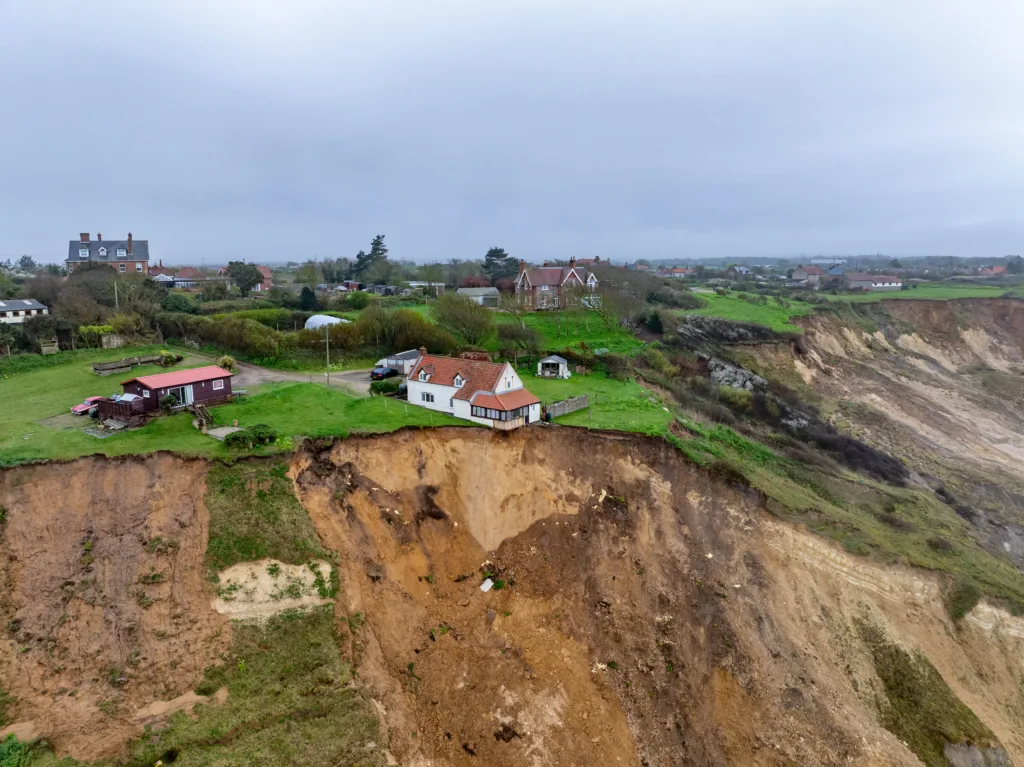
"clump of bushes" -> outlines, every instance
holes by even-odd
[[[395,377],[387,379],[371,381],[370,390],[372,394],[383,395],[397,392],[402,382],[399,377]]]
[[[753,397],[752,392],[746,389],[739,388],[723,385],[717,389],[718,400],[735,412],[748,413],[751,411]]]
[[[157,364],[163,367],[167,367],[175,365],[183,359],[183,357],[167,350],[164,350],[160,352],[158,363]]]
[[[228,434],[224,440],[225,445],[232,449],[250,449],[257,445],[267,445],[276,442],[278,435],[274,428],[265,424],[257,424],[245,429]]]
[[[164,411],[168,412],[179,404],[178,398],[172,394],[167,394],[159,400],[159,405]]]
[[[237,363],[235,359],[229,355],[225,355],[220,357],[217,364],[221,368],[233,373],[237,370]]]
[[[960,579],[953,583],[945,595],[945,602],[948,614],[955,622],[963,619],[978,603],[981,597],[981,593],[978,587],[971,581],[964,579]]]

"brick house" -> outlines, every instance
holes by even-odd
[[[134,241],[130,231],[126,240],[102,240],[102,234],[97,234],[96,240],[90,240],[90,233],[81,233],[78,240],[70,240],[69,245],[69,254],[66,260],[66,268],[69,275],[81,264],[86,262],[107,264],[121,273],[149,274],[149,249],[147,240]]]
[[[564,307],[571,302],[571,294],[574,289],[586,291],[592,293],[597,289],[598,281],[593,272],[577,266],[575,258],[569,260],[568,266],[553,266],[547,265],[537,268],[528,268],[525,262],[520,262],[520,271],[515,283],[516,296],[526,307],[540,309]]]

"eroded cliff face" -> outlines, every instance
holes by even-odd
[[[502,435],[460,430],[400,434],[384,439],[352,439],[298,458],[294,470],[299,494],[325,541],[343,556],[347,601],[338,610],[365,616],[365,627],[354,634],[361,674],[379,696],[397,756],[413,764],[917,764],[917,756],[900,742],[918,736],[902,728],[901,701],[890,686],[901,677],[954,711],[961,701],[981,718],[961,712],[978,754],[996,764],[1004,757],[997,740],[1022,759],[1020,649],[1024,623],[983,606],[958,628],[944,613],[938,582],[919,572],[869,564],[767,514],[757,496],[712,480],[657,440],[597,435],[562,429]],[[943,755],[943,737],[933,732],[911,747]],[[506,587],[485,593],[478,588],[485,573]]]
[[[814,401],[837,427],[903,460],[915,473],[916,482],[948,494],[949,502],[978,529],[992,551],[1010,556],[1019,567],[1024,565],[1024,301],[1007,299],[947,301],[896,300],[857,307],[860,313],[820,314],[802,321],[806,332],[800,344],[747,348],[752,367],[766,376],[783,380]]]
[[[158,455],[144,460],[83,459],[70,463],[29,466],[0,473],[0,505],[5,511],[0,541],[0,611],[5,629],[0,647],[0,687],[15,698],[17,721],[32,725],[18,732],[41,734],[78,758],[91,759],[122,752],[126,739],[141,730],[130,713],[157,700],[169,700],[195,687],[206,667],[216,662],[228,639],[227,621],[210,608],[203,564],[208,521],[203,501],[205,464]]]
[[[920,754],[949,758],[1024,759],[1023,623],[982,603],[957,627],[945,616],[938,581],[924,572],[869,563],[766,513],[758,495],[724,483],[689,464],[668,444],[647,438],[540,427],[506,435],[471,429],[437,429],[309,446],[291,460],[295,490],[326,547],[336,553],[342,577],[336,608],[339,650],[354,666],[359,686],[376,701],[385,736],[373,758],[409,765],[795,764],[915,765]],[[0,685],[15,696],[14,717],[54,741],[59,751],[83,758],[114,754],[142,727],[130,717],[106,717],[102,703],[115,697],[126,710],[191,690],[205,666],[219,662],[232,630],[213,609],[202,561],[207,532],[203,492],[205,464],[158,456],[135,460],[86,459],[70,464],[24,467],[0,473],[0,503],[7,511],[3,537],[4,621],[18,623],[0,642]],[[907,700],[929,713],[923,728],[906,717]],[[481,591],[485,574],[496,587]]]

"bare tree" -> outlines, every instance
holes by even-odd
[[[461,337],[468,343],[475,346],[485,341],[493,332],[493,315],[491,311],[466,297],[452,294],[444,294],[431,305],[432,311],[438,325],[452,333]]]
[[[514,293],[501,293],[497,310],[513,317],[522,328],[526,328],[525,318],[528,308],[518,295]]]

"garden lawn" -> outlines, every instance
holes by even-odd
[[[525,387],[547,404],[588,393],[591,407],[556,419],[556,423],[596,429],[603,429],[659,435],[664,434],[673,416],[653,393],[631,380],[621,381],[609,378],[602,374],[574,375],[568,380],[539,378],[527,372],[520,371]]]
[[[155,365],[135,367],[130,374],[101,377],[92,372],[91,362],[106,361],[141,353],[150,353],[159,347],[148,349],[97,350],[68,353],[68,362],[59,365],[61,355],[45,358],[47,366],[21,372],[5,371],[43,362],[44,358],[14,358],[0,369],[0,465],[43,459],[65,459],[96,453],[112,456],[163,449],[187,453],[208,452],[208,440],[191,427],[191,416],[184,414],[156,420],[145,427],[100,439],[83,432],[82,428],[96,423],[88,417],[70,416],[70,408],[89,396],[108,395],[121,391],[120,381],[128,377],[168,372]],[[201,366],[210,362],[197,360],[195,365],[184,364],[174,369]],[[54,416],[62,417],[48,423],[42,421]]]
[[[943,283],[920,284],[917,288],[900,291],[884,292],[852,293],[832,295],[822,292],[822,297],[833,300],[862,303],[896,299],[927,299],[948,300],[962,298],[995,298],[1000,297],[1007,293],[1011,286],[962,285]]]
[[[210,409],[217,425],[228,425],[237,419],[241,427],[262,423],[272,426],[283,436],[346,436],[352,432],[371,433],[389,432],[407,426],[424,427],[450,425],[470,425],[470,422],[460,420],[394,399],[383,397],[355,397],[333,389],[329,390],[317,384],[299,383],[280,383],[264,385],[256,394],[238,402]]]
[[[689,310],[682,313],[713,316],[732,321],[760,324],[778,332],[801,333],[802,329],[792,322],[793,318],[805,316],[813,313],[815,306],[801,301],[787,300],[787,306],[780,305],[774,298],[769,296],[765,305],[753,303],[739,299],[735,293],[723,295],[708,293],[699,296],[708,302],[708,306],[695,310]]]

